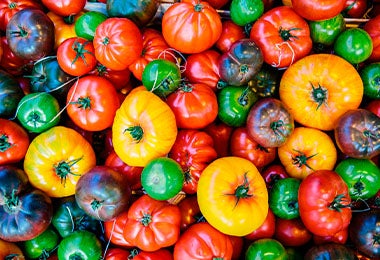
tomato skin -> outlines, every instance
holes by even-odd
[[[177,242],[174,246],[174,251],[173,255],[175,260],[186,259],[191,259],[196,260],[217,258],[224,259],[231,259],[233,252],[233,247],[230,238],[226,235],[216,229],[206,222],[192,224],[181,236]]]
[[[4,71],[14,76],[23,75],[32,65],[31,66],[32,61],[29,59],[23,59],[15,55],[15,54],[10,48],[6,37],[5,35],[0,37],[0,39],[3,51],[2,57],[0,59],[0,65]]]
[[[300,218],[288,219],[276,218],[276,225],[274,237],[276,239],[285,247],[296,247],[304,245],[308,243],[312,238],[312,234],[304,225]]]
[[[0,107],[0,116],[3,118],[13,118],[16,114],[17,108],[22,98],[25,96],[22,90],[18,81],[10,74],[5,71],[0,70],[0,102],[1,100]]]
[[[280,6],[272,9],[263,14],[253,25],[250,34],[250,38],[256,43],[263,53],[264,59],[265,62],[274,67],[283,68],[287,67],[299,59],[308,55],[312,48],[312,40],[310,36],[309,24],[291,8],[287,6]]]
[[[21,249],[17,244],[13,242],[9,242],[2,239],[0,239],[0,258],[2,259],[21,260],[25,259],[24,253],[23,253]]]
[[[54,229],[50,227],[48,227],[45,231],[36,237],[32,239],[28,240],[23,243],[23,246],[25,253],[26,256],[32,259],[34,259],[45,256],[46,254],[49,255],[58,246],[60,237]]]
[[[79,15],[75,21],[74,26],[74,31],[77,36],[88,40],[91,41],[94,39],[95,32],[100,23],[104,22],[107,18],[108,17],[104,14],[99,12],[93,11],[88,11]]]
[[[124,233],[124,227],[128,220],[128,210],[124,208],[124,211],[117,216],[113,220],[107,221],[104,222],[104,234],[107,240],[108,239],[113,245],[120,246],[126,248],[132,248],[133,246],[131,243],[126,240],[123,233]]]
[[[309,248],[304,256],[306,260],[307,259],[318,258],[324,257],[328,259],[342,259],[353,260],[358,259],[355,254],[355,252],[352,248],[345,245],[334,243],[326,243],[328,244],[315,245]]]
[[[191,225],[200,221],[202,217],[200,211],[199,206],[197,200],[197,196],[195,195],[189,195],[191,196],[187,196],[183,199],[177,204],[180,210],[181,214],[181,232],[182,232],[188,229]]]
[[[262,170],[261,174],[263,177],[266,183],[268,190],[270,190],[277,181],[281,179],[289,177],[289,176],[286,171],[284,166],[281,164],[270,164]]]
[[[167,249],[160,249],[152,252],[142,251],[138,252],[133,258],[130,259],[137,260],[159,260],[163,259],[168,260],[173,260],[173,256],[171,252]]]
[[[346,24],[344,18],[342,14],[339,14],[329,19],[314,21],[309,21],[310,32],[313,44],[320,44],[330,46],[334,43],[339,34],[345,30]]]
[[[107,251],[107,252],[104,259],[107,260],[119,260],[128,259],[129,255],[130,257],[130,252],[127,250],[120,248],[109,248]]]
[[[264,12],[264,4],[262,0],[247,1],[245,0],[232,0],[230,6],[230,10],[231,20],[236,24],[240,26],[244,26],[251,23],[255,22]]]
[[[46,7],[51,11],[58,15],[63,16],[68,16],[77,14],[81,11],[82,11],[85,6],[86,2],[85,0],[69,1],[71,0],[41,0],[42,4]]]
[[[323,244],[331,243],[344,244],[346,243],[349,235],[349,227],[347,228],[342,230],[333,235],[329,236],[320,236],[313,234],[313,240],[314,244],[318,245]]]
[[[329,0],[325,1],[305,0],[292,0],[291,5],[298,14],[308,20],[315,21],[319,20],[323,20],[331,18],[337,15],[342,11],[343,11],[346,5],[346,0]]]
[[[7,119],[0,118],[0,165],[10,164],[20,162],[24,157],[28,148],[30,143],[30,139],[28,134],[22,126],[15,122]]]
[[[168,45],[184,54],[198,53],[208,49],[213,46],[220,36],[222,31],[222,25],[221,18],[214,8],[207,1],[201,1],[189,0],[175,3],[166,10],[162,18],[161,27],[163,36],[168,44]],[[188,32],[192,32],[190,38]],[[201,24],[204,26],[197,26]]]
[[[372,18],[367,22],[365,24],[363,28],[370,36],[372,40],[373,45],[373,49],[371,54],[368,60],[373,62],[378,61],[380,61],[380,34],[378,29],[380,24],[380,14]]]
[[[221,36],[220,36],[215,44],[215,46],[219,51],[223,53],[228,51],[232,44],[238,40],[242,39],[246,37],[243,27],[240,26],[234,23],[233,21],[229,20],[225,20],[223,21],[222,22],[222,31]]]
[[[379,117],[380,117],[380,100],[371,100],[367,105],[365,108],[373,113]]]
[[[214,147],[217,153],[218,158],[230,155],[230,144],[229,140],[234,128],[224,123],[217,119],[211,123],[204,128],[202,130],[209,134],[213,139],[214,141]]]
[[[269,207],[267,216],[263,224],[258,228],[253,231],[249,234],[243,237],[246,239],[254,241],[263,238],[271,238],[274,236],[275,232],[276,218],[272,210]]]
[[[287,259],[287,254],[284,246],[277,240],[273,238],[263,238],[252,242],[248,247],[245,253],[245,258],[248,259],[264,259],[268,256],[273,259],[283,260]]]
[[[373,62],[375,63],[371,63],[364,65],[364,66],[360,71],[359,73],[363,81],[364,89],[364,94],[365,96],[370,98],[371,99],[380,99],[380,62]]]
[[[351,209],[349,206],[351,202],[347,185],[343,180],[336,172],[329,170],[316,170],[301,181],[298,193],[299,210],[301,219],[308,230],[314,234],[321,236],[331,236],[348,227],[352,216]]]
[[[366,12],[368,8],[368,4],[366,0],[346,0],[345,7],[343,11],[341,12],[343,13],[345,17],[356,18],[362,18]]]

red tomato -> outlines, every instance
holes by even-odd
[[[226,5],[229,1],[230,0],[206,0],[206,2],[208,2],[212,7],[216,9],[220,9]]]
[[[276,218],[272,210],[269,207],[267,216],[264,222],[260,227],[244,237],[247,239],[250,240],[257,240],[263,238],[271,238],[274,236],[276,224]]]
[[[76,125],[85,130],[92,131],[100,131],[112,126],[114,116],[120,105],[119,98],[115,89],[111,82],[99,76],[88,75],[79,79],[70,89],[67,95],[67,114]]]
[[[124,228],[128,220],[128,212],[126,208],[125,210],[112,220],[104,222],[104,233],[107,240],[108,241],[114,245],[118,246],[127,247],[132,247],[132,244],[125,240],[123,233],[124,233]]]
[[[195,195],[189,195],[191,196],[187,196],[183,199],[177,204],[181,212],[181,231],[185,231],[188,227],[195,223],[200,221],[203,218],[201,213],[199,207],[197,200],[197,196]]]
[[[367,0],[346,0],[345,7],[343,11],[342,12],[345,17],[356,18],[362,18],[366,12],[368,8]]]
[[[224,123],[217,119],[211,123],[204,128],[202,129],[207,133],[213,138],[214,142],[214,147],[217,153],[218,158],[230,155],[229,142],[230,137],[234,128]]]
[[[286,171],[284,166],[281,164],[270,164],[269,166],[265,167],[261,173],[261,174],[264,179],[268,189],[269,190],[272,188],[276,181],[277,181],[280,179],[286,178],[289,177],[289,176]]]
[[[87,74],[91,75],[95,75],[98,76],[103,77],[110,81],[116,89],[116,90],[120,90],[128,86],[128,85],[130,81],[130,77],[131,73],[129,69],[121,70],[114,70],[110,69],[98,62],[94,69]]]
[[[339,14],[345,8],[347,0],[292,0],[291,3],[294,10],[301,16],[308,20],[314,21],[321,20],[329,19]]]
[[[231,20],[226,20],[222,22],[222,31],[221,35],[215,44],[215,47],[221,51],[223,53],[228,51],[232,44],[238,40],[242,39],[246,37],[243,27],[240,26],[236,24]]]
[[[272,9],[263,14],[253,25],[250,34],[250,38],[256,43],[263,53],[265,62],[274,67],[283,68],[288,66],[303,57],[309,54],[312,48],[312,40],[310,36],[310,31],[308,23],[290,7],[286,6],[280,6]]]
[[[92,42],[87,40],[83,38],[76,37],[72,37],[65,40],[58,46],[57,53],[57,61],[61,69],[67,73],[74,76],[82,76],[86,74],[94,69],[97,63],[97,61],[94,55],[94,47]]]
[[[2,56],[0,60],[0,67],[9,73],[13,75],[20,75],[24,74],[28,67],[32,67],[33,66],[31,62],[31,60],[25,60],[15,55],[9,47],[8,42],[6,36],[2,36],[0,40],[1,42],[3,52]]]
[[[108,260],[122,260],[129,259],[130,253],[129,251],[121,248],[109,248],[106,252],[105,258],[103,259]]]
[[[67,16],[74,15],[78,13],[84,9],[86,2],[86,0],[74,0],[76,1],[68,0],[41,0],[44,5],[51,11],[61,16]]]
[[[380,14],[372,18],[367,22],[365,24],[363,28],[370,36],[372,40],[373,48],[372,52],[368,60],[372,62],[376,62],[380,61],[380,33],[379,29],[380,25]]]
[[[244,244],[244,240],[243,237],[237,236],[229,236],[230,239],[233,247],[233,252],[231,260],[237,260],[241,259],[242,252]]]
[[[178,128],[195,129],[200,129],[205,127],[217,118],[218,110],[218,106],[217,97],[214,91],[210,87],[205,84],[199,83],[194,84],[185,84],[181,86],[174,92],[168,96],[166,102],[174,113],[177,125]]]
[[[151,252],[143,251],[138,251],[134,256],[132,253],[132,258],[128,258],[128,259],[139,260],[172,260],[173,258],[173,256],[171,252],[167,249],[159,249],[159,250]]]
[[[379,117],[380,117],[380,100],[371,100],[367,105],[365,108],[369,110],[375,114]]]
[[[348,233],[349,228],[347,228],[340,231],[333,235],[329,236],[323,236],[313,235],[313,242],[318,245],[320,244],[331,243],[344,244],[346,243],[348,238],[349,232]]]
[[[277,156],[277,147],[271,147],[267,148],[260,145],[249,135],[246,127],[239,127],[234,129],[230,138],[230,143],[231,155],[238,156],[249,160],[254,163],[256,167],[261,168],[269,164],[275,160]]]
[[[312,238],[312,234],[305,226],[300,218],[290,219],[289,220],[285,219],[277,218],[276,221],[276,225],[274,237],[276,239],[284,246],[301,246],[307,244]]]

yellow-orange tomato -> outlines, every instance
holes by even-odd
[[[278,155],[281,162],[284,166],[289,176],[296,178],[302,179],[316,170],[332,170],[334,167],[337,160],[337,150],[332,139],[324,132],[315,128],[305,127],[296,127],[286,142],[278,148]]]
[[[0,259],[18,260],[22,260],[26,258],[25,257],[22,251],[18,245],[16,243],[10,242],[0,239]]]
[[[348,110],[358,108],[362,100],[363,94],[363,83],[359,74],[355,67],[345,60],[333,54],[313,54],[305,57],[288,67],[281,78],[279,90],[280,98],[289,109],[295,120],[297,122],[305,126],[317,128],[321,130],[333,130],[338,118]]]

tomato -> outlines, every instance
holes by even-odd
[[[6,72],[12,75],[16,76],[25,74],[29,69],[31,67],[31,63],[32,61],[28,59],[23,59],[15,55],[15,54],[10,48],[6,37],[5,35],[0,37],[0,39],[3,51],[2,57],[0,59],[0,67]]]
[[[143,49],[143,42],[142,35],[137,25],[127,18],[122,18],[115,17],[111,18],[107,18],[106,20],[99,24],[95,32],[93,42],[95,50],[95,57],[99,62],[108,68],[115,70],[123,70],[125,69],[139,58]]]
[[[116,113],[112,127],[112,140],[116,154],[127,164],[131,166],[136,166],[143,167],[152,159],[167,155],[172,147],[175,141],[178,132],[175,115],[167,104],[154,94],[148,91],[142,85],[131,91],[127,96]]]
[[[294,120],[288,109],[281,100],[274,98],[262,98],[255,103],[251,108],[247,116],[246,125],[248,133],[254,140],[264,147],[279,147],[285,143],[294,130]]]
[[[32,185],[44,191],[51,197],[62,197],[69,196],[74,194],[76,184],[81,175],[85,173],[95,166],[96,162],[95,154],[93,149],[87,140],[74,130],[63,126],[55,126],[35,137],[29,146],[24,161],[24,169]]]
[[[282,164],[270,164],[262,170],[261,174],[263,177],[266,183],[268,190],[272,189],[273,185],[279,180],[281,179],[288,178],[289,176],[286,171],[285,168]]]
[[[1,259],[20,260],[26,259],[25,258],[24,254],[19,246],[15,243],[14,242],[10,242],[0,239],[0,255]]]
[[[29,186],[28,177],[22,169],[12,166],[6,165],[8,166],[0,166],[0,196],[1,200],[0,207],[0,239],[12,242],[26,241],[34,238],[39,235],[47,229],[51,221],[53,213],[53,207],[51,198],[47,194],[40,190]]]
[[[150,91],[162,98],[166,98],[170,94],[177,90],[180,84],[181,78],[181,72],[177,64],[171,61],[164,59],[156,59],[149,62],[145,67],[142,74],[142,84]]]
[[[190,129],[180,129],[175,142],[169,153],[169,157],[179,163],[184,173],[184,178],[183,191],[188,194],[192,194],[196,193],[198,181],[201,174],[205,167],[217,157],[217,153],[214,148],[214,141],[210,135],[202,131]]]
[[[224,7],[225,7],[225,5],[230,1],[226,0],[207,0],[207,1],[210,5],[216,9],[220,9]]]
[[[334,50],[335,54],[343,58],[349,62],[353,64],[357,64],[363,62],[369,58],[371,54],[373,49],[373,45],[372,40],[370,36],[364,29],[358,28],[349,28],[340,33],[337,37],[334,44]]]
[[[243,237],[246,239],[251,240],[257,240],[263,238],[271,238],[275,235],[275,230],[276,218],[272,211],[269,207],[267,216],[263,224],[249,234]]]
[[[142,250],[151,252],[166,247],[174,245],[177,241],[180,235],[181,214],[177,205],[170,204],[166,201],[158,201],[145,194],[141,196],[135,201],[131,205],[128,210],[128,219],[124,227],[124,238],[132,245],[137,247]]]
[[[145,191],[148,195],[154,199],[159,200],[168,200],[172,198],[180,192],[183,186],[184,180],[184,173],[181,166],[178,162],[171,158],[164,157],[160,157],[151,160],[144,168],[141,175],[141,180],[142,186]]]
[[[272,188],[269,192],[269,206],[272,210],[275,216],[282,219],[294,219],[299,217],[298,200],[298,190],[301,182],[299,179],[288,177],[290,178],[284,178],[279,180],[275,182]]]
[[[323,20],[312,21],[308,21],[310,29],[310,34],[313,44],[319,45],[332,46],[339,34],[346,29],[346,23],[342,14],[339,13],[335,16],[331,18]]]
[[[313,246],[308,249],[305,255],[304,254],[305,259],[317,259],[323,257],[323,258],[332,259],[343,259],[352,260],[357,259],[357,258],[353,249],[345,245],[333,243],[327,243],[329,244],[315,245]]]
[[[276,218],[276,225],[274,237],[277,240],[285,247],[297,247],[302,246],[308,243],[312,238],[312,234],[304,225],[300,218],[288,219]]]
[[[246,36],[244,29],[244,28],[236,24],[232,21],[232,20],[229,19],[222,21],[222,32],[215,44],[215,46],[219,51],[223,53],[227,51],[231,46],[232,44],[238,40],[245,38]]]
[[[334,243],[341,244],[345,244],[347,241],[348,237],[348,233],[349,227],[346,228],[340,231],[335,234],[328,236],[320,236],[313,234],[313,240],[314,244],[318,245],[323,244]]]
[[[268,165],[276,159],[277,155],[277,148],[269,147],[270,148],[264,147],[259,144],[250,136],[246,127],[238,127],[234,129],[229,140],[230,144],[230,149],[231,155],[241,157],[246,159],[252,162],[256,167],[260,169]]]
[[[100,241],[94,233],[84,230],[79,230],[74,232],[68,236],[62,239],[58,247],[58,259],[74,259],[78,257],[89,260],[99,260],[102,256],[102,246]]]
[[[25,96],[21,99],[17,108],[17,118],[20,123],[24,128],[30,132],[35,133],[41,133],[45,131],[58,124],[60,120],[60,107],[57,99],[52,95],[48,93],[44,92],[39,92],[37,93],[31,93]]]
[[[339,117],[344,114],[347,110],[359,107],[362,100],[363,92],[363,83],[358,71],[350,63],[336,55],[330,54],[312,54],[300,60],[285,71],[280,82],[279,93],[280,99],[287,106],[295,121],[303,125],[329,131],[333,129]]]
[[[373,47],[372,53],[368,59],[369,60],[373,62],[374,61],[380,61],[380,34],[378,30],[376,29],[379,27],[380,21],[380,15],[378,15],[370,19],[364,24],[363,28],[370,36],[372,41]]]
[[[42,10],[33,8],[26,8],[15,13],[9,21],[6,28],[6,37],[10,48],[15,55],[23,59],[36,60],[48,55],[52,52],[54,45],[54,24],[46,14]]]
[[[216,119],[218,114],[218,101],[216,93],[208,86],[202,83],[196,83],[194,84],[186,83],[181,85],[178,89],[167,97],[166,102],[175,115],[177,128],[192,129],[200,129],[205,127]]]
[[[86,74],[95,68],[97,61],[94,54],[94,46],[92,42],[80,37],[72,37],[65,40],[58,46],[57,53],[57,59],[58,63],[62,70],[69,74],[73,76],[82,76]]]
[[[202,221],[203,217],[200,212],[199,206],[197,200],[197,195],[189,195],[191,196],[187,196],[183,199],[177,204],[180,210],[181,214],[181,232],[182,232],[188,229],[191,225]]]
[[[187,79],[191,83],[201,83],[205,84],[211,88],[216,92],[219,87],[225,83],[221,81],[219,74],[218,60],[220,55],[216,50],[208,49],[204,51],[199,53],[190,54],[186,59],[185,67],[183,73],[183,77]]]
[[[318,129],[306,127],[296,127],[292,134],[284,144],[278,148],[278,155],[281,162],[285,167],[286,171],[291,177],[303,179],[308,175],[317,170],[325,169],[332,170],[334,167],[337,160],[337,150],[331,137],[326,133]]]
[[[1,103],[0,108],[0,116],[10,118],[15,117],[18,105],[20,101],[24,96],[24,94],[17,80],[10,74],[0,69],[0,99]]]
[[[36,237],[32,239],[28,240],[23,243],[23,246],[25,253],[26,256],[32,259],[36,259],[40,257],[49,257],[56,248],[58,246],[60,237],[57,233],[52,227],[48,227],[46,230]]]
[[[287,67],[296,61],[308,55],[312,48],[312,41],[309,28],[308,23],[290,7],[286,6],[278,6],[266,12],[254,23],[250,32],[250,37],[257,45],[261,50],[263,54],[265,62],[274,67],[281,68]]]
[[[380,117],[380,100],[371,100],[367,105],[365,108],[373,113],[379,117]]]
[[[68,16],[77,14],[84,9],[86,2],[85,0],[78,0],[74,1],[66,0],[41,0],[42,4],[46,7],[51,11],[61,16]]]
[[[366,13],[368,8],[368,4],[366,0],[346,0],[345,7],[343,11],[341,12],[343,13],[345,17],[356,18],[362,18],[365,14]]]
[[[129,89],[131,81],[130,82],[131,76],[131,72],[128,68],[124,70],[114,70],[110,69],[103,65],[98,62],[94,70],[90,71],[88,74],[102,77],[110,81],[116,90],[122,91],[126,89],[127,90]]]
[[[258,97],[262,98],[263,97],[277,97],[278,95],[278,89],[280,81],[282,74],[282,72],[276,68],[271,66],[266,63],[264,63],[260,70],[256,74],[253,79],[248,82],[248,85]]]
[[[124,209],[124,211],[117,216],[112,220],[103,222],[104,224],[104,233],[105,237],[111,244],[123,247],[129,248],[133,247],[132,246],[129,242],[125,240],[123,233],[124,233],[124,227],[126,223],[128,220],[128,209]]]
[[[232,0],[229,9],[230,9],[230,13],[231,19],[234,23],[240,26],[244,26],[251,23],[255,22],[264,12],[264,4],[262,0],[246,1],[248,0]]]
[[[255,103],[258,99],[254,92],[247,86],[236,86],[230,85],[225,87],[224,87],[217,93],[218,105],[218,117],[221,121],[230,126],[235,127],[241,127],[246,124],[247,118],[251,108]]]
[[[329,236],[334,235],[338,232],[343,230],[349,226],[352,215],[350,206],[351,200],[347,185],[341,177],[335,172],[331,170],[318,170],[306,176],[301,182],[298,193],[298,199],[300,216],[307,229],[314,234],[321,236]]]
[[[197,223],[190,226],[181,236],[177,242],[174,246],[174,253],[173,251],[174,260],[187,259],[199,260],[208,259],[231,259],[233,252],[233,246],[231,241],[229,237],[216,229],[206,222],[202,223]]]
[[[10,164],[20,162],[24,157],[30,143],[30,139],[27,132],[25,130],[19,123],[6,119],[0,118],[0,165]]]
[[[367,64],[361,69],[359,73],[363,81],[364,89],[364,95],[372,99],[380,99],[380,62],[375,62],[377,63],[371,63]]]
[[[198,195],[198,202],[201,212],[207,221],[214,227],[223,233],[230,235],[243,236],[248,234],[262,225],[267,215],[268,208],[268,195],[265,183],[256,166],[250,161],[246,159],[238,157],[231,156],[216,159],[207,166],[202,173],[199,179],[197,197]],[[252,218],[251,212],[255,212],[255,218]]]
[[[130,259],[137,260],[159,260],[163,259],[168,260],[173,260],[173,257],[172,252],[167,249],[161,249],[151,252],[145,251],[141,251],[135,250],[138,251],[134,254],[133,250],[132,253],[130,257],[132,256],[132,258]]]
[[[288,259],[287,254],[285,248],[278,240],[271,238],[263,238],[255,241],[250,244],[249,245],[245,253],[245,259],[272,259],[283,260]]]
[[[219,68],[219,74],[221,79],[229,84],[229,85],[240,86],[246,85],[249,81],[253,79],[254,77],[261,68],[263,63],[263,54],[261,50],[252,40],[247,38],[243,38],[233,43],[227,52],[223,53],[220,57],[218,62]]]
[[[336,143],[341,152],[350,157],[362,159],[370,159],[380,154],[380,138],[379,134],[380,122],[380,118],[368,110],[359,108],[350,110],[340,117],[334,130],[334,134]]]
[[[74,26],[74,30],[77,36],[85,39],[91,41],[94,39],[95,32],[100,23],[104,22],[107,18],[107,16],[102,13],[95,11],[89,11],[80,15],[76,20]]]
[[[161,26],[163,36],[169,46],[185,54],[198,53],[208,49],[213,46],[220,36],[222,31],[222,24],[220,15],[217,12],[209,3],[205,1],[188,0],[186,1],[177,2],[169,6],[162,17]]]
[[[215,120],[204,128],[202,130],[209,134],[213,139],[214,141],[214,147],[217,153],[218,158],[230,155],[230,137],[234,128],[222,122],[217,118],[216,120]]]
[[[319,1],[313,0],[292,0],[291,3],[293,9],[301,16],[308,20],[314,21],[321,20],[329,19],[337,15],[343,11],[346,5],[346,0],[327,0],[322,1],[318,0]]]
[[[130,258],[130,252],[127,250],[120,248],[116,248],[118,247],[112,248],[112,247],[107,249],[104,259],[107,260],[117,260],[128,259],[129,256]]]

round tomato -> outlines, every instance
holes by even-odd
[[[19,82],[10,74],[0,69],[0,117],[5,118],[3,117],[9,118],[16,117],[16,112],[20,101],[24,96],[23,90],[20,86]]]
[[[229,140],[234,128],[224,123],[217,119],[211,123],[204,128],[202,130],[209,134],[213,139],[214,141],[214,147],[217,153],[218,158],[230,155],[230,144]]]
[[[379,117],[380,117],[380,100],[371,100],[366,106],[365,108],[373,113]]]
[[[261,174],[263,177],[267,186],[268,190],[270,190],[277,181],[281,179],[288,178],[289,176],[286,171],[284,166],[281,164],[270,164],[270,165],[266,167],[262,170]]]
[[[334,259],[338,259],[353,260],[358,259],[355,254],[355,251],[351,248],[345,245],[333,243],[326,243],[328,244],[315,245],[311,246],[306,252],[304,256],[306,260],[307,259],[316,259],[321,258]]]
[[[131,254],[128,250],[120,248],[115,247],[115,248],[112,247],[107,249],[106,254],[104,258],[104,260],[119,260],[126,259],[130,258],[130,254]]]
[[[248,234],[263,224],[267,215],[268,209],[268,194],[265,183],[256,166],[248,160],[238,157],[231,156],[216,159],[206,167],[199,178],[197,195],[200,209],[207,222],[223,233],[238,236],[243,236]],[[255,218],[252,218],[251,212],[255,212]]]
[[[230,4],[230,12],[231,20],[236,24],[240,26],[242,26],[255,22],[264,12],[264,4],[262,0],[255,0],[251,1],[247,0],[232,0]]]
[[[46,230],[36,237],[32,239],[28,240],[23,243],[23,246],[25,253],[26,256],[32,259],[36,259],[41,257],[41,258],[50,256],[56,248],[58,246],[60,237],[57,233],[52,227],[48,227]]]
[[[254,259],[263,259],[284,260],[288,259],[288,257],[285,248],[278,240],[271,238],[263,238],[255,241],[250,244],[249,245],[245,253],[245,259],[249,260]]]
[[[342,14],[339,13],[335,16],[331,18],[323,20],[313,21],[309,21],[310,33],[313,44],[329,46],[333,45],[338,35],[346,29],[346,23]]]
[[[324,20],[329,19],[337,15],[343,11],[346,5],[346,0],[292,0],[291,3],[292,8],[301,16],[308,20],[315,21],[320,20]]]
[[[373,45],[373,49],[371,54],[368,60],[372,61],[372,62],[376,61],[380,61],[380,33],[378,29],[380,24],[380,15],[378,15],[370,19],[365,23],[363,28],[370,36],[372,40]]]
[[[110,81],[116,90],[123,91],[125,90],[127,94],[129,91],[131,80],[130,82],[131,76],[131,72],[128,68],[124,70],[114,70],[110,69],[98,62],[94,70],[88,73],[90,75],[94,75],[102,77]]]
[[[364,95],[372,99],[380,99],[380,62],[374,62],[376,63],[371,63],[364,65],[364,67],[359,72],[361,77],[363,81],[364,89]]]
[[[102,13],[95,11],[89,11],[80,15],[76,20],[74,26],[74,30],[77,36],[88,40],[91,41],[94,39],[95,32],[100,23],[104,22],[107,18],[107,16]]]
[[[201,215],[199,207],[197,200],[197,196],[195,195],[189,195],[191,196],[187,196],[183,199],[177,204],[181,212],[181,230],[182,232],[188,229],[191,225],[202,221],[203,216]]]
[[[366,0],[346,0],[345,7],[343,11],[341,12],[343,13],[345,17],[356,18],[363,18],[363,17],[367,11],[368,7],[368,1]]]
[[[285,247],[298,247],[306,244],[313,238],[312,234],[305,226],[300,218],[288,219],[276,218],[276,225],[274,237],[277,240]]]
[[[238,40],[242,39],[246,37],[244,30],[244,28],[236,24],[232,21],[228,19],[223,21],[222,22],[222,32],[215,45],[216,48],[223,53],[227,51],[231,46],[232,44]]]
[[[86,2],[86,0],[78,0],[74,1],[66,0],[41,0],[45,7],[46,7],[51,11],[61,16],[68,16],[77,14],[84,9]]]
[[[249,234],[245,236],[243,237],[251,241],[257,240],[263,238],[271,238],[273,237],[275,233],[276,217],[273,213],[273,212],[269,207],[267,216],[263,224],[258,228],[253,231]]]

